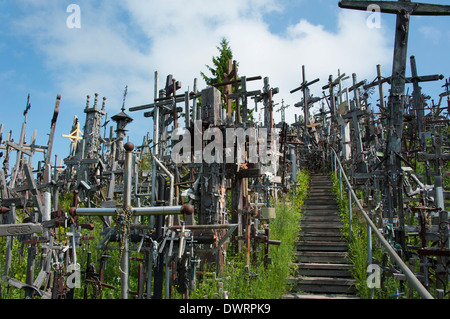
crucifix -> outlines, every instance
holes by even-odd
[[[24,112],[24,120],[22,124],[22,127],[19,141],[18,145],[13,145],[12,143],[8,143],[11,144],[8,146],[12,146],[17,149],[17,152],[16,163],[13,169],[10,180],[10,188],[14,188],[16,182],[16,178],[18,174],[22,164],[23,156],[24,153],[29,156],[31,156],[31,152],[26,152],[24,148],[25,141],[25,133],[27,121],[27,114],[31,107],[30,100],[30,94],[28,94],[27,103],[26,108]]]
[[[273,127],[273,97],[274,95],[279,93],[279,88],[271,88],[268,77],[264,77],[264,86],[262,94],[262,98],[264,103],[264,125],[267,129],[269,133]]]
[[[170,98],[172,95],[175,100],[176,98],[176,91],[180,89],[181,89],[181,82],[177,81],[174,79],[172,74],[167,75],[165,90],[166,94],[167,95],[165,96]],[[176,101],[174,101],[173,106],[173,117],[174,125],[173,129],[176,129],[178,126],[178,110],[176,105]]]
[[[292,94],[300,90],[302,90],[303,94],[303,98],[304,118],[304,141],[306,145],[308,142],[307,131],[307,127],[309,123],[309,118],[308,99],[309,95],[308,93],[308,89],[311,85],[316,83],[320,81],[320,79],[319,78],[314,80],[310,82],[306,81],[306,78],[305,67],[303,64],[302,69],[302,77],[303,81],[300,87],[299,87],[295,89],[290,92]]]
[[[421,87],[419,85],[420,82],[439,80],[445,77],[442,75],[422,76],[418,76],[418,75],[415,57],[411,55],[410,59],[412,78],[407,80],[408,83],[412,83],[414,88],[413,94],[413,98],[414,108],[416,111],[416,116],[418,127],[418,131],[421,144],[421,148],[425,151],[426,147],[425,128],[425,123],[424,106]]]
[[[332,75],[330,75],[328,80],[328,84],[322,87],[323,90],[329,90],[330,110],[332,116],[335,116],[335,114],[337,110],[336,101],[336,97],[334,93],[334,87],[338,86],[339,85],[340,86],[343,80],[347,79],[345,72],[344,74],[338,76],[338,78],[334,80]]]
[[[450,15],[450,6],[443,5],[416,3],[409,0],[387,1],[366,1],[340,0],[339,7],[343,8],[367,11],[369,4],[378,6],[381,12],[385,13],[396,14],[396,27],[392,77],[391,82],[391,89],[388,101],[389,116],[388,121],[388,136],[386,153],[387,159],[385,162],[386,168],[386,181],[388,185],[392,185],[393,188],[387,187],[386,192],[385,213],[391,223],[394,213],[397,211],[400,223],[400,231],[404,233],[403,216],[403,202],[401,170],[401,145],[403,129],[403,115],[405,100],[405,88],[406,80],[405,76],[407,59],[407,50],[410,19],[410,15]],[[405,248],[404,237],[400,239],[402,247]]]
[[[225,77],[225,81],[221,83],[218,83],[211,85],[216,88],[221,87],[225,87],[224,94],[224,99],[227,104],[227,117],[232,118],[232,100],[235,100],[237,108],[236,111],[236,123],[247,122],[248,118],[248,97],[252,97],[257,96],[261,94],[260,90],[251,91],[247,91],[247,83],[252,81],[261,80],[261,76],[249,77],[243,76],[238,79],[236,73],[238,68],[235,66],[232,72]],[[233,84],[235,89],[235,93],[231,93],[231,84]],[[240,98],[242,101],[242,115],[241,113]],[[233,81],[232,75],[235,77]],[[236,64],[234,60],[234,65]],[[230,89],[225,89],[228,87]],[[230,81],[226,81],[230,79]]]
[[[285,123],[285,110],[289,108],[290,105],[284,105],[284,100],[283,98],[282,103],[280,107],[277,111],[277,112],[281,112],[281,122],[284,123]]]
[[[365,84],[365,81],[357,83],[357,76],[354,72],[352,76],[353,80],[353,86],[348,89],[350,91],[354,91],[354,100],[350,101],[350,111],[342,117],[345,119],[351,120],[353,127],[354,141],[356,145],[356,153],[353,158],[357,165],[356,172],[361,173],[367,173],[368,171],[367,163],[363,160],[363,147],[361,134],[360,123],[360,118],[368,114],[366,110],[361,109],[360,98],[360,94],[359,87]]]
[[[230,60],[228,60],[228,68],[227,72],[229,73],[223,73],[223,81],[225,82],[229,82],[233,80],[233,78],[237,77],[237,74],[236,61],[233,62],[230,58]],[[232,88],[231,83],[224,86],[224,92],[225,102],[227,106],[227,116],[232,119],[232,99],[228,99],[228,94],[232,94]]]

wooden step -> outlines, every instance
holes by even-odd
[[[315,179],[310,181],[310,185],[331,185],[332,187],[333,183],[328,179],[329,180],[323,179]]]
[[[347,256],[346,252],[312,252],[306,251],[308,252],[297,251],[296,256],[299,263],[327,263],[344,264],[348,263]]]
[[[310,185],[308,189],[308,193],[310,194],[319,193],[328,193],[333,194],[333,189],[332,185]]]
[[[290,278],[290,282],[294,284],[293,288],[293,292],[319,293],[334,294],[350,294],[355,292],[354,285],[356,281],[354,279],[342,278],[318,277],[301,277]]]
[[[352,267],[347,258],[348,243],[342,240],[341,231],[343,227],[338,205],[333,190],[333,186],[328,175],[312,175],[308,197],[305,202],[301,212],[302,216],[300,223],[301,230],[299,236],[296,253],[297,261],[293,266],[297,267],[297,276],[290,279],[293,285],[291,292],[282,298],[291,299],[359,299],[354,295],[356,291],[354,287],[355,281],[352,277],[351,272]]]
[[[303,206],[302,211],[302,212],[313,211],[324,211],[328,212],[335,213],[339,214],[338,206],[335,204],[322,205],[324,204],[322,203],[318,203],[316,204],[311,204]]]
[[[340,228],[332,227],[328,225],[324,224],[322,225],[301,225],[302,231],[306,233],[312,233],[321,234],[325,236],[329,236],[331,235],[336,236],[340,236],[341,232]],[[342,225],[341,228],[343,227]]]
[[[315,300],[331,300],[335,299],[340,300],[349,300],[362,299],[359,297],[354,295],[340,294],[318,294],[296,293],[289,293],[284,295],[283,295],[282,299],[288,299],[286,300],[294,299]]]
[[[297,251],[327,251],[344,252],[348,249],[348,244],[344,242],[336,241],[314,241],[308,240],[308,238],[303,239],[297,242]]]
[[[320,201],[325,202],[330,202],[330,195],[326,194],[314,194],[316,195],[312,196],[305,200],[305,204],[308,203],[314,203],[319,202],[320,204]]]
[[[340,216],[340,213],[336,210],[321,209],[317,210],[312,209],[308,209],[303,211],[302,210],[302,215],[306,217],[310,217],[314,216],[315,217],[326,216],[335,217]]]
[[[315,221],[307,220],[303,222],[302,223],[302,229],[311,228],[336,229],[337,231],[343,227],[343,223],[340,221],[331,221],[331,220],[327,222],[325,221]]]
[[[341,218],[336,214],[324,215],[306,214],[308,215],[303,215],[301,219],[302,224],[308,223],[311,222],[319,223],[332,222],[341,222]]]
[[[309,231],[311,232],[302,232],[299,237],[299,240],[320,241],[334,242],[338,242],[342,240],[342,236],[339,232],[339,234],[335,233],[329,233],[325,234],[320,232]]]
[[[351,274],[350,270],[352,269],[353,265],[349,264],[335,264],[313,263],[301,263],[299,264],[293,264],[293,266],[296,266],[298,275],[302,276],[313,277],[322,277],[343,278],[351,278]]]

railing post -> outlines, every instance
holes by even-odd
[[[342,183],[342,167],[340,167],[339,172],[340,189],[340,199],[342,202],[343,198],[343,196],[342,192],[343,194]]]
[[[352,188],[348,187],[348,203],[349,221],[349,236],[350,242],[352,239],[352,198],[351,189]]]
[[[368,250],[367,248],[368,258],[368,265],[371,265],[372,263],[372,240],[371,235],[372,237],[372,232],[370,227],[371,226],[367,225],[367,242]],[[375,289],[371,288],[371,299],[375,298],[374,297],[374,290]]]
[[[334,170],[335,177],[338,177],[336,176],[337,174],[337,164],[336,159],[336,155],[333,151]]]
[[[332,154],[328,153],[330,155],[328,155],[331,161],[331,172],[335,171],[334,170],[334,155],[331,153]]]
[[[405,274],[406,278],[413,288],[417,290],[421,297],[425,299],[434,299],[424,286],[417,278],[415,275],[404,262],[402,259],[396,252],[390,244],[381,233],[373,222],[372,217],[367,214],[358,199],[357,195],[353,190],[349,181],[347,177],[343,171],[343,167],[339,159],[337,159],[340,167],[340,180],[342,184],[342,176],[343,174],[349,189],[349,194],[356,200],[356,204],[362,215],[366,221],[368,226],[375,235],[392,259],[394,263],[398,265],[403,273]],[[342,198],[342,186],[341,188],[341,200]],[[337,156],[336,152],[333,150],[336,156]],[[370,243],[370,247],[372,246]]]

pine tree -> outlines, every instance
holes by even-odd
[[[212,60],[214,67],[207,65],[206,66],[212,75],[212,77],[208,77],[204,72],[200,72],[207,85],[211,86],[211,85],[224,82],[224,74],[229,74],[228,69],[229,61],[233,61],[233,54],[229,42],[226,38],[222,38],[220,45],[216,47],[219,51],[219,55],[212,58]],[[253,110],[248,109],[248,118],[250,121],[254,121],[253,114]],[[235,112],[236,108],[236,103],[234,100],[232,103],[232,108]],[[223,95],[224,93],[224,87],[217,87]],[[237,68],[239,65],[237,62],[236,64]]]
[[[217,46],[219,53],[218,57],[213,57],[212,60],[214,67],[206,65],[207,69],[212,73],[212,77],[208,77],[205,73],[201,72],[201,74],[207,85],[211,86],[210,85],[223,82],[224,74],[228,73],[228,61],[233,59],[233,55],[232,51],[226,38],[222,38],[220,45],[221,46]]]

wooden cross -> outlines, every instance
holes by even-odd
[[[401,221],[400,228],[403,229],[402,221],[403,215],[403,200],[401,178],[396,178],[401,171],[401,160],[399,155],[401,151],[401,145],[403,129],[403,116],[405,95],[407,51],[410,17],[412,15],[450,15],[450,6],[443,5],[416,3],[409,0],[387,1],[366,1],[340,0],[339,7],[343,8],[367,11],[369,5],[376,5],[384,13],[397,14],[392,77],[390,95],[388,103],[389,112],[388,125],[388,137],[386,155],[389,159],[385,163],[388,182],[392,184],[393,188],[393,192],[387,192],[385,211],[388,216],[392,216],[398,206],[398,214]]]
[[[348,77],[346,79],[346,75],[345,73],[343,74],[338,76],[338,78],[334,80],[332,75],[330,75],[328,80],[328,84],[322,87],[323,90],[329,90],[330,110],[332,116],[336,116],[335,115],[337,111],[336,101],[336,97],[334,93],[334,87],[338,86],[339,85],[340,86],[343,80],[347,79]]]
[[[360,10],[366,11],[369,5],[377,5],[383,13],[397,14],[393,67],[389,102],[390,106],[390,122],[395,130],[391,134],[391,141],[388,143],[389,147],[388,153],[397,152],[401,152],[401,136],[403,124],[403,106],[405,86],[406,81],[405,76],[407,57],[407,49],[409,30],[409,21],[411,15],[450,15],[450,6],[442,5],[415,3],[408,0],[388,1],[363,1],[343,0],[338,3],[341,8]]]
[[[76,154],[77,150],[78,143],[83,139],[83,134],[80,128],[80,123],[77,117],[75,115],[71,133],[67,135],[65,133],[61,136],[69,139],[71,143],[70,152],[70,156],[74,156]]]
[[[166,97],[170,97],[172,94],[174,99],[176,99],[176,91],[181,88],[181,82],[177,81],[174,79],[172,74],[170,74],[167,76],[165,89],[166,93]],[[174,127],[175,130],[178,126],[178,112],[177,108],[176,103],[174,103],[173,107]]]
[[[59,95],[58,93],[56,100],[53,116],[51,121],[51,125],[49,137],[47,152],[45,162],[46,165],[50,164],[51,155],[52,151],[54,137],[56,126],[56,124],[59,112],[59,108],[61,97],[60,93]]]
[[[347,114],[343,115],[343,119],[348,119],[352,121],[353,127],[354,138],[356,146],[356,154],[354,158],[358,164],[362,162],[363,150],[362,140],[359,121],[359,118],[368,115],[367,111],[361,109],[360,104],[360,98],[359,87],[365,83],[363,82],[357,83],[357,78],[354,72],[352,76],[353,80],[353,86],[348,91],[354,91],[354,103],[350,103],[350,110]]]
[[[285,110],[288,109],[290,105],[284,105],[284,100],[283,98],[282,103],[280,107],[277,111],[277,112],[281,112],[281,122],[285,122]]]
[[[23,156],[24,153],[29,156],[31,156],[31,152],[26,152],[24,148],[25,142],[25,133],[27,121],[27,114],[30,108],[31,108],[30,99],[30,94],[28,94],[28,96],[26,108],[24,112],[24,120],[22,124],[22,127],[19,142],[18,144],[12,143],[8,143],[7,141],[7,145],[10,146],[14,147],[17,151],[16,163],[11,174],[10,185],[11,188],[14,188],[16,182],[16,178],[19,172],[20,168],[22,164]]]
[[[305,143],[307,143],[307,128],[309,120],[308,98],[308,90],[307,92],[308,87],[315,83],[319,82],[320,80],[319,78],[309,82],[306,80],[305,67],[303,64],[302,69],[302,78],[303,80],[301,86],[295,89],[290,92],[292,94],[300,90],[302,90],[303,94],[304,120],[304,134]]]
[[[241,109],[239,99],[242,98],[242,109],[243,107],[242,116],[242,122],[246,122],[248,115],[247,101],[248,97],[260,95],[261,91],[260,90],[252,91],[247,91],[247,82],[261,80],[262,78],[261,76],[249,77],[243,76],[240,78],[237,77],[237,70],[236,61],[233,61],[233,69],[228,74],[224,74],[224,82],[220,83],[212,84],[213,87],[224,87],[224,94],[223,92],[224,99],[227,105],[227,117],[231,119],[233,114],[232,107],[232,99],[236,100],[236,123],[241,123]],[[236,90],[232,93],[232,84]],[[239,90],[239,86],[241,87]]]
[[[223,73],[223,82],[229,82],[233,80],[233,78],[237,78],[237,68],[233,67],[236,66],[236,61],[229,60],[228,63],[228,68],[227,72],[229,73]],[[224,86],[224,92],[225,101],[227,105],[227,115],[230,119],[232,116],[232,99],[228,99],[228,94],[232,94],[232,88],[231,83]]]

